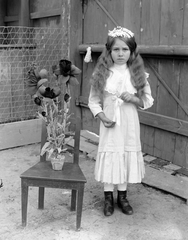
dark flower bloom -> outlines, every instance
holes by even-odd
[[[44,118],[46,116],[46,112],[44,111],[41,112],[41,113]]]
[[[41,106],[41,98],[40,97],[36,97],[35,99],[34,97],[34,101],[36,105]]]
[[[64,76],[68,76],[70,73],[71,69],[71,65],[73,65],[70,63],[72,62],[64,59],[62,60],[60,60],[59,63],[60,70],[60,74]]]
[[[67,102],[68,102],[68,101],[70,97],[68,93],[65,93],[64,97],[64,101]]]
[[[44,92],[40,94],[43,96],[43,97],[53,99],[60,95],[61,91],[60,92],[60,88],[56,87],[54,88],[46,87]]]

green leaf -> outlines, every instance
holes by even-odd
[[[53,153],[53,152],[56,150],[52,148],[48,151],[49,155],[49,159]]]
[[[50,143],[48,142],[46,142],[42,148],[41,151],[40,155],[43,156],[47,151],[48,146],[49,148]]]

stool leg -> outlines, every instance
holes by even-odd
[[[25,227],[27,223],[27,213],[28,197],[28,190],[27,181],[23,179],[21,179],[21,202],[22,218],[22,226],[24,226]]]
[[[76,190],[72,190],[71,201],[71,211],[75,211],[76,209],[76,197],[77,191]]]
[[[83,201],[84,189],[84,185],[83,187],[82,185],[78,191],[77,204],[77,209],[76,224],[76,228],[79,232],[81,225],[82,209]]]
[[[38,208],[40,209],[44,209],[44,189],[45,191],[44,187],[39,187],[39,190],[38,195],[39,193],[38,198]]]

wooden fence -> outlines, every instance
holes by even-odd
[[[49,0],[44,1],[40,0],[21,0],[19,7],[16,0],[0,0],[0,24],[8,26],[17,25],[39,27],[60,27],[64,33],[62,40],[62,55],[68,57],[73,61],[75,65],[82,69],[82,74],[79,79],[80,85],[73,94],[73,100],[72,111],[75,111],[75,103],[81,107],[81,114],[83,121],[83,128],[98,133],[99,123],[91,114],[87,107],[89,91],[90,87],[89,80],[97,60],[105,44],[107,33],[117,25],[121,25],[130,29],[134,32],[138,45],[139,50],[144,59],[147,72],[150,74],[150,82],[153,96],[155,100],[154,105],[147,111],[139,111],[139,115],[141,123],[141,136],[143,151],[157,157],[171,162],[186,168],[188,168],[187,148],[188,144],[187,132],[188,118],[188,96],[187,92],[188,88],[188,77],[187,73],[188,65],[188,0],[89,0],[71,0],[67,1],[61,0],[57,0],[53,1]],[[83,60],[88,46],[92,47],[92,56],[93,62],[86,64]],[[9,7],[5,12],[5,1]]]
[[[147,111],[139,111],[139,115],[141,123],[141,136],[143,151],[154,156],[171,162],[184,167],[188,168],[187,147],[188,140],[187,136],[188,102],[188,97],[187,93],[188,85],[187,69],[188,65],[188,27],[186,23],[188,22],[188,0],[141,0],[143,1],[131,0],[109,1],[103,0],[83,1],[83,11],[82,35],[83,33],[82,43],[79,47],[83,68],[82,87],[78,103],[82,108],[82,115],[84,123],[83,127],[92,131],[98,133],[99,122],[93,117],[87,107],[88,96],[90,87],[89,80],[97,60],[105,43],[108,30],[113,28],[117,25],[125,26],[134,32],[138,44],[139,50],[145,61],[146,70],[150,75],[150,82],[153,96],[155,100],[154,105]],[[93,63],[85,63],[83,60],[88,46],[92,48],[92,53]]]

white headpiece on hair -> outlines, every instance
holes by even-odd
[[[130,38],[134,36],[134,33],[127,29],[120,26],[118,26],[111,31],[109,30],[108,36],[115,37],[126,37]]]

